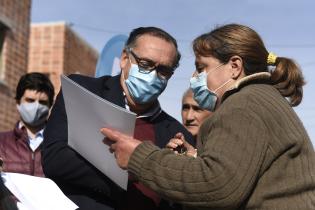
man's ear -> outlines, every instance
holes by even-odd
[[[236,79],[235,80],[239,78],[240,76],[244,74],[243,71],[244,71],[243,68],[243,59],[239,56],[232,56],[230,59],[231,69],[232,79]]]
[[[126,69],[127,65],[128,67],[129,61],[129,57],[125,49],[122,51],[122,52],[120,60],[120,66],[121,70]]]

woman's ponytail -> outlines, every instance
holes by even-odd
[[[291,106],[298,106],[302,100],[303,94],[303,85],[305,85],[305,83],[303,75],[301,70],[297,64],[291,59],[283,57],[276,57],[275,60],[274,65],[276,66],[274,70],[272,71],[271,76],[271,80],[274,86],[278,89],[282,96],[283,96],[289,99],[289,102]]]

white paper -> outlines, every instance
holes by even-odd
[[[68,126],[68,143],[71,147],[92,164],[123,189],[127,189],[128,176],[127,172],[118,167],[115,157],[109,150],[109,146],[103,143],[104,136],[100,131],[101,128],[106,127],[110,127],[129,135],[133,135],[135,124],[136,116],[137,115],[110,102],[103,99],[84,88],[65,76],[62,76],[61,79],[63,95],[67,114]]]
[[[47,178],[37,177],[23,174],[13,173],[0,173],[5,185],[14,196],[19,199],[18,208],[21,210],[74,210],[78,208],[78,206],[65,196],[55,183],[51,180]]]

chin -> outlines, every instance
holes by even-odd
[[[191,129],[187,128],[188,131],[194,136],[196,136],[198,132],[196,129]]]

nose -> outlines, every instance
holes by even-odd
[[[194,120],[194,112],[192,108],[190,108],[187,113],[187,120],[192,121]]]

